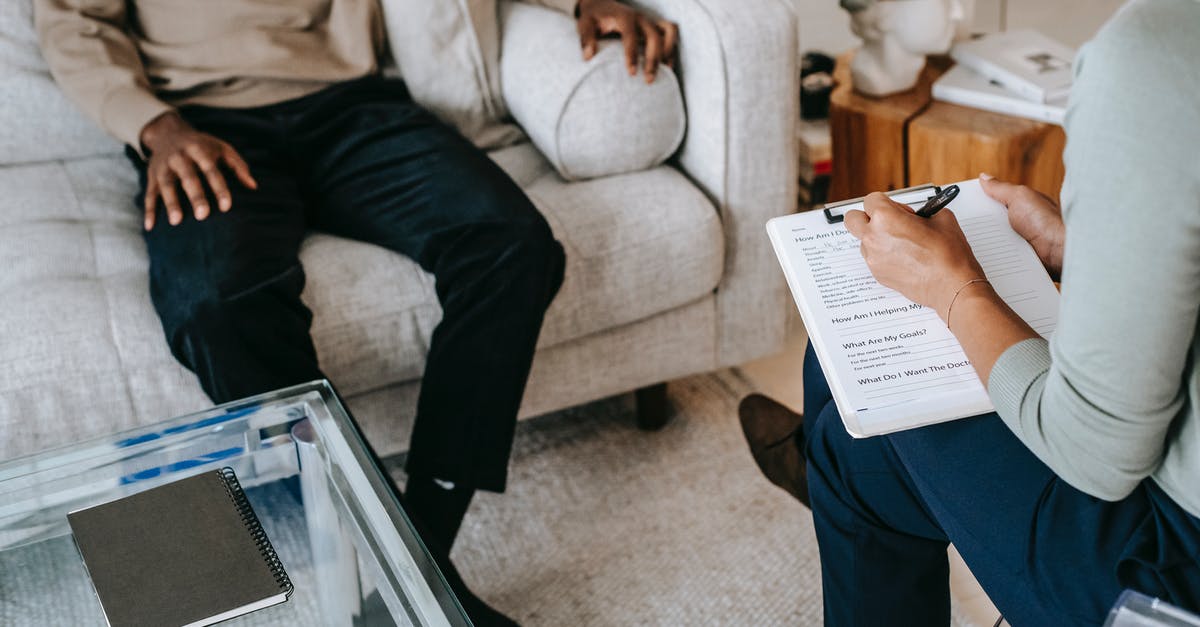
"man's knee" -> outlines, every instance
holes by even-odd
[[[470,255],[472,249],[479,260],[491,266],[493,271],[503,274],[506,280],[522,283],[535,283],[546,288],[553,295],[561,284],[565,263],[565,254],[562,245],[557,241],[544,217],[522,196],[520,201],[528,205],[514,210],[511,206],[502,211],[496,211],[496,217],[469,227],[473,235],[463,239],[464,249],[460,249],[460,253]]]
[[[505,229],[502,258],[505,272],[513,282],[527,286],[530,294],[536,293],[544,296],[545,307],[553,300],[562,284],[565,267],[565,254],[562,246],[554,237],[549,227],[539,214],[535,219],[522,220],[511,225]]]
[[[541,215],[533,215],[514,221],[505,230],[506,248],[513,252],[515,259],[524,264],[539,268],[553,268],[562,266],[565,261],[565,256],[561,244],[557,241],[548,225]]]

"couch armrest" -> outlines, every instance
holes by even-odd
[[[679,68],[688,118],[688,131],[676,162],[719,207],[726,238],[725,270],[717,292],[717,366],[732,366],[781,348],[788,314],[785,282],[765,233],[766,220],[797,210],[798,156],[796,129],[799,119],[799,57],[795,16],[782,0],[634,0],[637,4],[680,25]]]

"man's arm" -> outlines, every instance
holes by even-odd
[[[639,57],[639,42],[644,46],[644,68],[646,83],[654,82],[659,64],[672,65],[678,37],[678,29],[674,23],[652,17],[616,0],[525,0],[532,3],[566,12],[576,17],[584,59],[589,60],[596,54],[598,37],[619,35],[625,48],[627,68],[631,76],[636,75]]]
[[[171,110],[170,106],[155,97],[150,88],[136,45],[126,31],[128,14],[125,0],[35,0],[35,22],[43,53],[59,86],[82,110],[113,136],[141,151],[139,135],[148,122]]]
[[[161,196],[170,225],[180,224],[184,216],[181,189],[198,221],[211,214],[205,187],[212,192],[222,213],[231,209],[233,200],[220,166],[229,167],[242,184],[252,189],[257,186],[244,160],[227,142],[192,129],[171,107],[152,94],[137,47],[126,31],[128,15],[125,0],[37,0],[35,19],[41,46],[57,82],[73,101],[112,135],[141,152],[150,151],[144,205],[144,226],[148,231],[155,226],[157,204]]]

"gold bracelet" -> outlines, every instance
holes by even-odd
[[[950,329],[950,317],[954,305],[961,292],[971,285],[978,283],[991,283],[985,278],[977,278],[968,281],[961,286],[955,291],[950,304],[947,309],[946,324],[948,329]]]

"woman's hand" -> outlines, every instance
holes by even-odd
[[[981,174],[979,178],[983,190],[991,197],[1007,207],[1010,224],[1016,232],[1029,242],[1053,279],[1058,280],[1061,275],[1065,234],[1065,228],[1060,209],[1050,198],[1026,186],[1004,182],[987,174]]]
[[[866,198],[863,211],[848,211],[843,221],[847,230],[861,241],[861,251],[872,273],[879,283],[895,290],[917,303],[931,307],[944,319],[955,291],[971,280],[986,278],[967,241],[952,211],[944,210],[929,218],[920,218],[908,207],[892,200],[884,194],[876,192]]]

